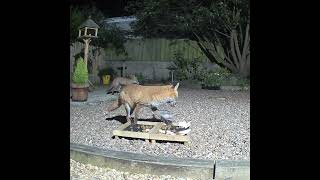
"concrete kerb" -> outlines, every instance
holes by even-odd
[[[250,178],[250,161],[243,161],[223,160],[217,160],[215,166],[216,164],[215,171],[215,179],[222,179],[227,180],[225,179],[236,180],[249,180]]]
[[[162,157],[153,156],[133,153],[101,149],[99,148],[76,144],[70,144],[70,158],[79,162],[84,163],[88,163],[97,166],[102,167],[106,167],[114,169],[121,171],[145,174],[164,175],[170,175],[180,177],[200,179],[212,179],[213,175],[214,167],[214,161],[201,160],[201,161],[193,159],[185,159]]]
[[[70,158],[82,163],[86,163],[101,167],[107,167],[121,171],[144,174],[165,175],[170,175],[180,177],[198,179],[224,179],[229,178],[242,180],[243,179],[249,179],[249,162],[235,161],[217,161],[209,160],[191,159],[167,157],[163,157],[139,154],[135,153],[102,149],[95,147],[71,143],[70,144]]]

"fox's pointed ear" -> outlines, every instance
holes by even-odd
[[[179,84],[178,82],[174,88],[176,91],[178,89],[179,85]]]

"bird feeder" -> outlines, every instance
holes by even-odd
[[[89,44],[92,38],[98,38],[97,33],[98,35],[98,28],[100,28],[99,25],[94,22],[91,18],[91,16],[89,16],[88,19],[79,26],[79,31],[78,38],[83,40],[84,44],[85,42],[84,55],[84,62],[87,68],[88,61],[88,58]],[[94,86],[93,85],[90,81],[88,81],[90,85]]]
[[[98,32],[98,28],[100,28],[91,18],[91,16],[89,16],[88,19],[79,26],[79,33],[78,38],[83,40],[85,44],[84,55],[84,59],[86,66],[87,64],[88,58],[88,54],[89,44],[91,40],[91,38],[98,38],[97,34]]]
[[[89,17],[89,18],[84,22],[80,25],[79,29],[79,33],[78,37],[82,39],[91,38],[97,38],[98,36],[97,37],[98,32],[98,28],[100,28],[99,25],[98,25],[92,20],[90,16]]]

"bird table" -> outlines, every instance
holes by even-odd
[[[168,125],[162,122],[142,121],[137,121],[137,125],[132,125],[131,122],[126,122],[128,123],[123,124],[115,130],[113,132],[113,136],[116,138],[122,137],[133,138],[143,139],[147,142],[151,142],[153,144],[157,142],[155,141],[162,141],[181,142],[188,146],[190,139],[188,135],[189,134],[182,134],[178,131],[180,127],[175,123],[170,124],[172,125]],[[173,132],[175,131],[176,133]]]

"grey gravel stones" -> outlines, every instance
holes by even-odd
[[[191,122],[191,131],[189,135],[191,140],[190,145],[186,146],[182,144],[166,142],[162,143],[150,144],[142,140],[131,140],[123,138],[117,139],[112,139],[112,131],[119,127],[125,120],[125,110],[123,106],[105,116],[105,109],[109,105],[116,99],[117,95],[106,95],[104,90],[92,92],[94,94],[89,94],[89,103],[80,105],[70,104],[70,141],[74,143],[78,143],[102,148],[160,156],[182,157],[217,160],[218,159],[250,160],[250,95],[249,91],[225,91],[186,89],[182,88],[177,91],[179,91],[179,96],[176,107],[172,107],[168,105],[159,106],[161,110],[167,110],[175,114],[172,122],[180,122],[182,121]],[[146,108],[142,108],[139,118],[144,119],[152,118],[152,113],[150,109]]]

